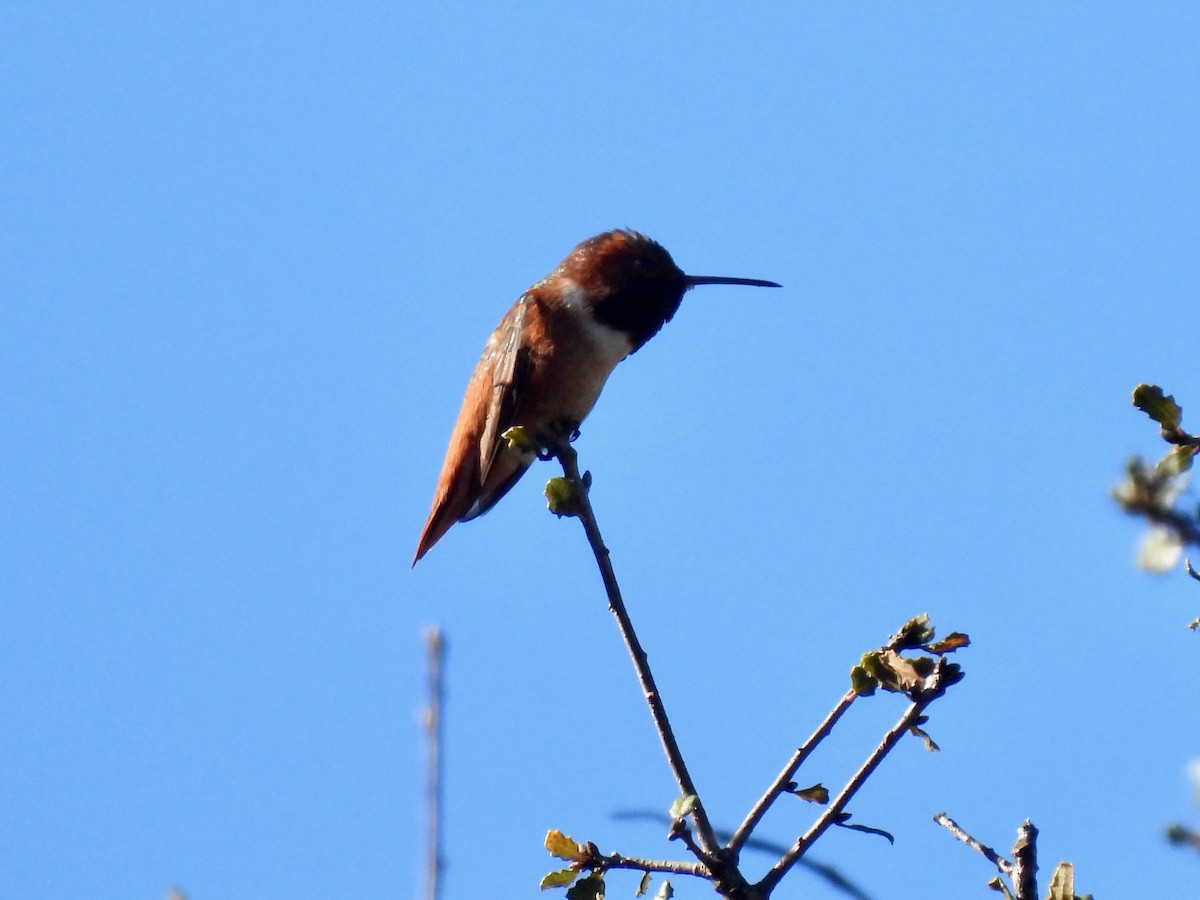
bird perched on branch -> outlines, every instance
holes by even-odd
[[[419,539],[413,565],[457,522],[470,520],[488,511],[511,489],[546,445],[559,434],[573,432],[590,412],[615,365],[649,341],[676,312],[686,291],[697,285],[720,284],[780,287],[773,282],[756,279],[686,275],[661,245],[637,232],[616,229],[581,242],[550,274],[530,287],[509,309],[489,339],[469,383],[449,445],[428,518]],[[512,426],[520,426],[532,440],[527,447],[501,438]]]

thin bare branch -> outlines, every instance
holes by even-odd
[[[944,812],[934,814],[934,821],[946,828],[955,838],[978,852],[995,865],[1001,874],[1007,876],[1011,875],[1011,863],[1006,859],[1002,857],[992,848],[982,843],[967,832]]]
[[[566,478],[572,485],[577,507],[571,511],[581,521],[603,581],[609,604],[630,657],[666,756],[681,795],[697,797],[690,815],[697,840],[688,846],[704,866],[709,880],[716,892],[730,900],[763,900],[757,889],[746,880],[737,865],[736,856],[724,850],[716,838],[713,826],[684,761],[646,655],[641,645],[624,603],[611,561],[610,553],[603,541],[588,494],[590,480],[580,474],[577,456],[567,437],[561,436],[548,449],[560,461]]]
[[[691,853],[699,859],[706,859],[705,851],[697,844],[685,819],[674,819],[669,826],[668,840],[681,840]]]
[[[610,558],[610,553],[603,541],[588,495],[588,489],[579,471],[576,452],[567,439],[560,439],[550,449],[560,462],[566,477],[573,485],[579,500],[579,517],[599,568],[611,611],[616,619],[621,635],[631,659],[663,748],[681,794],[699,796],[679,748],[647,658],[626,609]],[[720,849],[702,802],[698,800],[692,815],[699,843],[706,857],[715,857]]]
[[[845,875],[835,866],[814,860],[807,856],[797,861],[797,866],[813,873],[833,888],[843,893],[854,900],[873,900],[872,896]],[[619,810],[613,813],[613,818],[620,820],[643,820],[669,824],[670,818],[662,812],[649,810]],[[751,836],[744,841],[743,849],[767,853],[777,857],[787,852],[788,846],[769,840]],[[733,833],[718,828],[715,832],[718,841],[729,842]]]
[[[1000,874],[1011,881],[1011,896],[1017,900],[1038,900],[1036,877],[1038,871],[1036,841],[1039,830],[1028,819],[1019,827],[1017,837],[1012,850],[1013,856],[1012,862],[1002,857],[993,849],[974,838],[942,811],[934,816],[934,821],[946,828],[953,836],[981,854],[995,866]]]
[[[628,856],[618,853],[598,854],[590,858],[586,864],[586,868],[624,869],[680,875],[688,875],[711,880],[711,873],[703,863],[698,862],[663,860],[654,860]]]
[[[837,722],[848,709],[858,695],[852,690],[844,695],[813,733],[797,750],[772,784],[757,802],[730,839],[727,848],[735,854],[739,852],[772,804],[784,793],[785,788],[803,763],[824,738],[830,733]]]
[[[888,732],[859,769],[811,827],[773,867],[756,886],[764,898],[770,895],[782,878],[820,836],[837,821],[841,820],[846,806],[886,756],[912,728],[918,724],[926,708],[945,692],[947,674],[952,664],[940,657],[925,688]]]

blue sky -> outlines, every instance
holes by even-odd
[[[1193,4],[607,5],[10,4],[0,29],[0,198],[5,210],[0,312],[1,594],[0,897],[160,898],[171,884],[205,898],[410,896],[419,880],[421,630],[436,621],[449,634],[447,896],[532,896],[549,863],[540,842],[551,826],[625,854],[677,855],[658,826],[613,820],[616,809],[667,809],[674,791],[577,525],[544,512],[542,464],[488,517],[454,529],[413,572],[408,568],[464,385],[486,337],[514,298],[585,236],[628,226],[659,239],[687,271],[778,279],[785,290],[697,289],[658,338],[618,368],[577,444],[615,562],[699,788],[716,822],[734,824],[846,687],[849,666],[914,613],[972,635],[966,680],[932,710],[939,755],[905,743],[850,807],[857,820],[894,832],[898,842],[838,831],[814,850],[879,896],[986,896],[987,865],[930,822],[943,809],[986,842],[1006,847],[1027,815],[1042,829],[1043,869],[1073,859],[1081,887],[1106,897],[1194,897],[1199,861],[1162,843],[1163,824],[1198,821],[1184,767],[1200,750],[1193,686],[1200,591],[1178,573],[1155,580],[1131,565],[1139,530],[1106,499],[1128,453],[1159,454],[1153,426],[1128,405],[1133,385],[1154,380],[1200,410],[1196,361],[1200,11]],[[800,780],[840,784],[902,709],[894,696],[858,707]],[[814,815],[794,802],[766,819],[761,836],[789,842]],[[837,896],[799,871],[778,896]],[[706,886],[677,882],[680,897],[709,896]]]

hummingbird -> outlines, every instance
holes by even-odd
[[[413,567],[456,522],[467,521],[487,512],[512,488],[540,453],[537,448],[513,446],[501,437],[510,427],[519,425],[543,449],[558,435],[576,433],[617,364],[647,343],[677,312],[686,291],[697,285],[721,284],[779,287],[775,282],[755,279],[684,274],[663,246],[635,231],[613,229],[579,243],[553,271],[518,297],[491,335],[470,380],[451,437],[428,518],[420,536],[413,562]]]

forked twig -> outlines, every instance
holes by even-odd
[[[862,671],[862,678],[875,685],[904,692],[911,700],[910,706],[817,820],[755,885],[747,881],[738,867],[739,852],[771,805],[787,789],[794,773],[832,729],[863,689],[862,683],[847,693],[795,754],[730,839],[728,847],[722,848],[683,759],[646,655],[634,630],[589,498],[590,476],[580,474],[577,454],[566,434],[555,437],[541,456],[558,458],[566,478],[553,480],[546,486],[552,512],[579,518],[598,566],[611,610],[630,657],[669,764],[682,797],[668,836],[682,840],[699,863],[670,863],[613,855],[606,857],[591,848],[581,857],[570,856],[573,870],[591,869],[595,875],[609,868],[626,868],[687,874],[708,878],[716,892],[730,900],[767,900],[785,874],[800,861],[807,850],[829,827],[846,822],[845,807],[907,731],[920,734],[926,708],[961,677],[961,669],[941,655],[967,643],[965,635],[950,635],[951,646],[935,649],[929,642],[934,634],[925,615],[912,620],[879,651],[871,655],[873,672]],[[898,658],[900,650],[923,648],[939,656],[935,663],[928,656],[914,662]],[[695,836],[685,822],[689,817],[694,827]]]
[[[934,821],[946,828],[953,836],[981,854],[996,867],[1000,875],[1011,880],[1013,900],[1037,900],[1037,889],[1036,878],[1038,869],[1036,845],[1038,830],[1028,818],[1019,827],[1012,851],[1013,857],[1011,861],[1002,857],[993,849],[974,838],[944,812],[939,812],[933,816]]]
[[[926,687],[916,695],[909,707],[894,725],[811,827],[772,868],[757,885],[763,896],[769,896],[782,878],[820,836],[830,827],[843,818],[845,807],[882,761],[908,732],[919,724],[927,707],[945,692],[950,675],[950,662],[940,657]]]
[[[873,900],[872,896],[833,865],[815,860],[808,855],[798,860],[797,867],[807,870],[821,879],[832,888],[855,900]],[[775,841],[759,837],[749,836],[745,840],[741,848],[762,852],[778,857],[787,852],[789,848]],[[649,810],[619,810],[613,813],[613,818],[620,820],[647,820],[669,825],[669,818],[661,812]],[[719,829],[715,831],[718,841],[729,842],[733,833]]]

